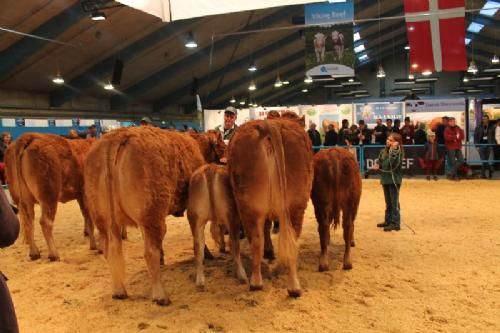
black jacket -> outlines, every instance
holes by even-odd
[[[331,130],[327,132],[325,136],[324,146],[333,146],[337,145],[338,139],[338,134],[334,131],[336,130]]]
[[[425,131],[421,129],[417,129],[415,132],[414,137],[414,143],[417,144],[425,144],[427,141],[427,136]]]
[[[474,142],[475,144],[479,144],[483,143],[484,144],[496,144],[495,135],[495,126],[491,126],[489,125],[485,128],[482,123],[475,128],[474,135]],[[486,140],[482,139],[486,136]]]

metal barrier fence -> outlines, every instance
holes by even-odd
[[[469,165],[480,165],[483,163],[487,163],[493,165],[500,165],[500,159],[498,158],[500,146],[492,144],[470,144],[468,143],[463,145],[462,151],[466,162]],[[384,145],[376,144],[369,144],[371,145],[333,146],[336,147],[350,149],[356,152],[356,156],[360,170],[363,175],[372,167],[378,157],[380,150],[384,148]],[[425,153],[424,149],[425,145],[404,145],[405,157],[403,164],[403,171],[409,174],[424,174],[417,160],[424,157]],[[491,147],[490,157],[494,158],[487,160],[476,159],[477,151],[480,147]],[[438,149],[439,157],[443,158],[445,162],[442,167],[441,173],[445,172],[448,166],[447,160],[446,149],[444,145],[438,145]],[[314,146],[311,148],[320,150],[332,148],[332,146]],[[494,159],[496,155],[498,159]],[[469,157],[473,157],[473,159],[469,159]]]

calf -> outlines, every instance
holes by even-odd
[[[204,289],[204,279],[203,266],[205,241],[204,236],[204,230],[206,223],[210,220],[212,223],[211,231],[215,241],[220,245],[221,252],[225,252],[224,243],[224,229],[229,230],[231,250],[236,267],[237,276],[241,283],[247,283],[247,277],[241,261],[240,254],[239,235],[240,225],[226,167],[212,164],[203,166],[195,171],[191,178],[189,188],[189,196],[187,208],[187,215],[193,236],[194,244],[194,251],[196,263],[196,286],[200,289]]]
[[[322,150],[314,156],[314,173],[311,197],[314,206],[321,246],[321,252],[319,266],[319,271],[326,271],[329,269],[328,256],[328,247],[330,239],[330,226],[333,220],[335,229],[340,222],[340,214],[342,211],[342,220],[343,234],[345,245],[345,250],[343,262],[343,268],[347,270],[352,268],[352,264],[350,252],[350,247],[354,245],[354,221],[356,217],[361,195],[361,178],[358,166],[354,157],[348,150],[341,148],[331,148],[326,150]]]
[[[314,46],[316,57],[317,63],[319,63],[324,62],[325,52],[325,46],[326,36],[322,33],[319,32],[314,35]]]

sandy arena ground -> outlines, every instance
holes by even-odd
[[[165,244],[167,264],[162,270],[162,280],[174,303],[166,308],[151,303],[149,278],[142,255],[143,249],[140,233],[134,229],[129,230],[129,240],[125,242],[129,300],[111,300],[110,273],[102,256],[90,251],[82,233],[82,219],[75,203],[60,205],[55,226],[55,237],[62,260],[55,263],[48,262],[46,246],[37,223],[36,227],[37,243],[42,251],[42,259],[33,263],[29,260],[27,247],[19,241],[13,246],[0,252],[0,267],[10,279],[9,284],[16,307],[21,333],[96,332],[339,332],[500,332],[500,219],[497,212],[500,190],[499,181],[445,181],[405,180],[401,194],[403,222],[413,229],[415,234],[406,226],[399,232],[385,233],[374,226],[383,216],[383,192],[377,180],[363,181],[363,193],[355,233],[357,245],[353,252],[353,271],[343,271],[341,262],[343,251],[340,229],[335,232],[330,251],[331,271],[322,273],[317,272],[319,244],[312,204],[308,207],[301,239],[299,275],[304,291],[303,297],[296,300],[287,298],[285,276],[272,274],[275,264],[264,264],[264,292],[248,292],[248,286],[238,284],[232,273],[232,262],[229,255],[216,255],[220,258],[206,264],[206,291],[198,292],[195,287],[192,241],[186,218],[167,218],[168,229]],[[247,241],[243,241],[243,253],[247,273],[250,273]],[[214,249],[213,243],[209,240],[209,248]]]

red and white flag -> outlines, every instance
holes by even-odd
[[[405,15],[410,51],[410,73],[429,71],[463,71],[467,69],[467,57],[465,45],[465,13],[464,0],[404,0]]]

